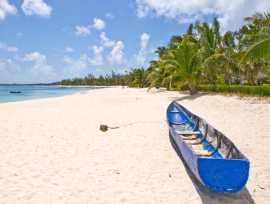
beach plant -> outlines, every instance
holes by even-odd
[[[197,87],[199,80],[199,72],[200,68],[198,56],[199,46],[196,40],[192,38],[188,37],[185,37],[180,44],[176,48],[172,49],[169,50],[164,60],[165,62],[166,71],[172,73],[171,78],[175,77],[173,76],[178,76],[179,79],[181,83],[187,85],[191,94],[193,94],[197,92]]]

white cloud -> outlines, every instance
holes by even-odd
[[[12,46],[8,46],[7,49],[8,52],[18,52],[20,50],[16,47]]]
[[[86,54],[82,54],[78,59],[76,59],[66,56],[64,56],[63,61],[66,66],[67,66],[64,71],[64,77],[69,78],[80,77],[82,76],[82,72],[89,66],[89,58]]]
[[[27,14],[28,16],[35,15],[43,16],[47,17],[50,16],[52,11],[52,7],[48,5],[48,4],[43,1],[45,0],[24,0],[22,5],[22,9],[26,16]]]
[[[75,30],[76,35],[81,36],[86,36],[90,34],[90,29],[88,27],[84,26],[77,26],[76,25]]]
[[[38,52],[34,52],[30,53],[26,53],[23,57],[19,57],[11,59],[0,59],[0,73],[1,71],[0,79],[0,83],[44,83],[51,82],[59,80],[59,76],[57,75],[56,75],[55,71],[52,66],[48,64],[46,56],[41,54]]]
[[[210,15],[217,15],[222,25],[223,29],[229,29],[234,30],[240,27],[243,23],[243,18],[252,15],[256,12],[262,12],[266,11],[270,9],[270,1],[256,0],[236,0],[228,2],[228,0],[188,0],[190,1],[182,0],[166,0],[168,1],[160,0],[136,0],[137,8],[137,13],[138,17],[144,17],[152,12],[156,15],[179,20],[180,23],[185,23],[192,22],[196,20],[202,20],[206,17]]]
[[[88,57],[86,54],[82,54],[79,59],[76,60],[76,59],[71,58],[67,56],[66,57],[65,55],[63,60],[65,64],[73,67],[77,69],[78,70],[85,69],[88,65],[89,58]]]
[[[117,41],[115,45],[114,46],[111,51],[108,59],[111,64],[117,64],[119,65],[123,63],[124,61],[124,43],[121,41]]]
[[[8,0],[0,0],[0,20],[4,20],[7,15],[13,15],[17,13],[17,11],[16,7],[10,4]]]
[[[71,53],[75,50],[74,49],[70,47],[66,47],[65,50],[66,53]]]
[[[139,52],[136,57],[137,65],[142,66],[145,64],[146,59],[148,52],[148,48],[150,37],[150,35],[146,33],[143,33],[140,38],[140,48]]]
[[[2,49],[8,52],[18,52],[19,50],[17,47],[13,46],[8,46],[5,44],[0,42],[0,49]]]
[[[18,65],[17,67],[12,59],[0,59],[0,69],[1,73],[4,72],[8,72],[17,71]]]
[[[31,74],[33,79],[31,80],[35,79],[36,82],[44,83],[49,82],[55,82],[57,79],[58,78],[56,73],[52,66],[50,65],[46,62],[41,62],[43,63],[36,62],[31,69]]]
[[[117,41],[112,40],[109,38],[107,36],[105,32],[102,32],[100,35],[100,44],[101,44],[103,49],[101,50],[104,50],[104,48],[110,49],[110,52],[108,56],[107,57],[108,62],[111,64],[116,64],[120,65],[124,63],[124,44],[121,40]]]
[[[150,37],[151,36],[147,33],[143,33],[140,38],[140,46],[142,50],[145,50],[147,47],[149,43]]]
[[[103,53],[103,47],[94,46],[91,48],[94,56],[90,57],[86,54],[82,54],[79,58],[72,58],[69,56],[64,56],[63,61],[66,66],[63,73],[65,78],[70,78],[79,77],[83,76],[83,74],[87,68],[89,68],[93,66],[99,66],[104,64]]]
[[[43,55],[38,52],[33,52],[29,53],[26,53],[23,58],[24,61],[29,62],[44,63],[46,63],[46,59],[47,60],[45,55]]]
[[[106,26],[106,24],[102,19],[96,18],[93,19],[93,23],[92,27],[98,30],[103,30]]]
[[[101,47],[95,46],[92,47],[93,53],[94,55],[92,59],[89,60],[91,65],[98,66],[102,65],[103,63],[103,55],[102,55],[104,48],[100,46]]]
[[[18,77],[22,77],[23,75],[24,74],[19,74],[17,73],[21,73],[21,68],[14,60],[10,59],[0,59],[0,73],[1,71],[0,79],[0,83],[14,83],[19,81]]]
[[[89,25],[83,26],[77,26],[75,27],[75,31],[76,35],[81,36],[86,36],[90,34],[92,29],[101,30],[103,30],[106,26],[105,20],[104,22],[103,20],[98,18],[94,18],[93,21],[93,23]]]
[[[52,66],[48,64],[46,56],[38,52],[32,52],[30,53],[26,53],[23,58],[23,61],[28,62],[32,62],[33,64],[30,71],[31,71],[31,76],[38,82],[43,82],[47,80],[51,80],[55,79],[57,75],[56,74]]]
[[[114,46],[115,45],[115,41],[111,40],[107,37],[105,32],[102,32],[100,35],[101,44],[105,47],[110,48]]]

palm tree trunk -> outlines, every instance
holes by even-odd
[[[189,91],[190,95],[193,95],[198,93],[198,91],[197,86],[193,84],[189,84]]]
[[[170,77],[169,90],[173,89],[172,88],[172,77]]]

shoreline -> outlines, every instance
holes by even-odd
[[[14,99],[12,100],[7,99],[7,97],[10,97],[10,95],[6,95],[5,98],[0,99],[0,104],[11,103],[21,102],[25,101],[40,100],[44,99],[57,98],[71,95],[75,94],[79,94],[83,93],[97,89],[104,88],[102,87],[84,86],[77,87],[75,86],[67,86],[62,88],[91,88],[93,89],[83,90],[78,90],[68,93],[63,93],[59,92],[55,95],[44,95],[38,96],[32,95],[34,96],[27,96],[30,98],[19,98],[19,97],[23,97],[23,94],[22,96],[20,95],[16,96],[18,97],[17,100]],[[60,86],[54,86],[57,87],[62,87]]]
[[[234,97],[240,100],[244,100],[249,101],[253,103],[269,104],[270,102],[270,97],[266,96],[256,96],[242,95],[230,93],[225,93],[199,92],[199,93],[192,96],[188,95],[190,94],[186,91],[174,91],[176,90],[168,91],[169,90],[153,93],[155,92],[148,91],[148,88],[141,88],[123,87],[126,89],[140,89],[145,90],[150,94],[157,94],[165,92],[173,94],[177,94],[190,96],[190,97],[190,98],[194,97],[195,98],[199,95],[218,96],[230,97]],[[1,101],[0,99],[0,105],[2,104],[17,103],[22,102],[35,101],[58,98],[79,94],[87,94],[87,93],[98,89],[94,89],[90,90],[83,90],[71,93],[64,94],[56,96],[48,96],[33,98],[29,99],[25,99],[14,101]],[[94,86],[98,88],[122,88],[122,86]],[[68,88],[71,87],[78,87],[76,86],[63,86]],[[85,86],[86,88],[89,87],[94,87],[92,86]],[[80,87],[83,88],[84,86]]]
[[[175,92],[148,93],[147,89],[125,88],[115,87],[111,88],[90,90],[83,94],[77,93],[59,97],[0,104],[0,152],[1,166],[0,187],[1,191],[0,202],[7,203],[62,203],[66,202],[77,203],[168,203],[215,204],[265,203],[270,198],[270,173],[269,126],[270,104],[253,103],[248,100],[241,100],[237,97],[217,95],[201,95],[193,97]],[[247,156],[251,163],[250,178],[244,191],[231,195],[223,195],[200,191],[192,179],[170,144],[165,115],[166,109],[171,100],[176,100],[193,112],[202,117],[232,140],[239,149]],[[119,126],[120,128],[103,133],[99,131],[99,124],[106,124],[110,126]]]

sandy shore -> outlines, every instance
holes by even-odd
[[[193,98],[173,92],[155,93],[148,93],[143,89],[109,88],[91,91],[87,93],[54,98],[12,103],[0,104],[0,203],[7,203],[11,204],[20,203],[30,204],[45,203],[105,203],[128,203],[201,204],[209,204],[228,203],[233,204],[270,203],[270,104],[240,99],[236,97],[203,95]],[[227,135],[251,161],[251,167],[250,178],[246,187],[242,192],[234,195],[227,195],[210,193],[198,187],[171,146],[169,141],[167,125],[165,121],[165,110],[172,99],[177,99],[182,104],[207,120],[213,125]],[[111,126],[120,126],[120,128],[103,133],[98,130],[100,123],[107,124]]]

